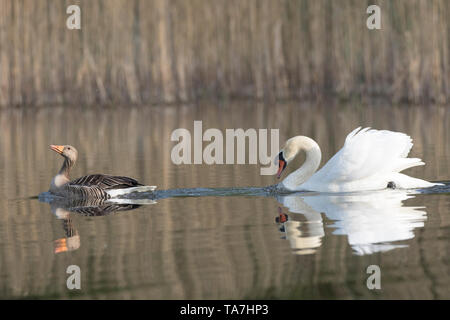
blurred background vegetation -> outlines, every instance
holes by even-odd
[[[0,106],[67,104],[143,104],[184,102],[213,98],[304,99],[337,98],[341,100],[382,98],[396,103],[445,104],[450,101],[450,2],[446,0],[398,0],[394,1],[328,0],[188,0],[0,0]],[[367,8],[371,3],[381,6],[381,30],[369,30],[366,26]],[[81,30],[68,30],[66,8],[74,3],[81,7]]]

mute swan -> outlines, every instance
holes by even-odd
[[[58,196],[78,198],[103,199],[109,199],[116,196],[135,192],[140,192],[153,191],[157,186],[145,186],[139,183],[135,180],[131,178],[120,176],[115,176],[100,174],[89,175],[70,181],[69,176],[70,171],[77,159],[78,153],[74,147],[69,145],[50,145],[51,149],[64,157],[64,162],[62,167],[57,175],[52,180],[49,192]]]
[[[279,169],[276,177],[280,178],[281,174],[289,163],[303,150],[306,154],[306,159],[301,167],[289,175],[278,186],[291,191],[305,190],[323,192],[344,192],[378,190],[390,187],[403,189],[416,188],[424,188],[439,185],[438,183],[432,183],[399,173],[408,168],[425,164],[419,158],[406,158],[413,145],[412,140],[407,134],[385,130],[378,130],[358,127],[347,136],[343,147],[317,172],[321,159],[321,152],[318,144],[313,140],[305,136],[297,136],[289,139],[278,155]]]

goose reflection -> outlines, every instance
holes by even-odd
[[[71,217],[75,214],[86,216],[103,216],[110,215],[117,212],[133,210],[144,204],[152,204],[157,202],[153,200],[140,201],[138,200],[123,200],[116,202],[107,201],[99,199],[62,199],[57,198],[50,201],[51,212],[55,215],[56,218],[62,220],[65,237],[58,239],[54,241],[54,254],[78,250],[81,245],[81,241],[79,233],[75,226]]]
[[[278,196],[277,200],[292,213],[285,217],[283,223],[281,218],[284,214],[280,207],[277,220],[280,230],[289,241],[291,247],[295,253],[302,254],[314,253],[321,246],[324,235],[323,218],[322,213],[333,223],[326,226],[334,229],[333,234],[347,236],[348,242],[356,255],[365,255],[388,251],[396,248],[407,247],[406,244],[397,242],[414,238],[414,229],[423,227],[426,216],[425,207],[406,206],[403,202],[408,199],[415,198],[413,194],[405,190],[385,190],[368,193],[338,194],[294,194],[283,196]]]
[[[73,251],[78,249],[81,245],[80,241],[80,237],[78,231],[74,226],[72,219],[70,217],[69,212],[64,210],[65,209],[58,208],[58,215],[59,215],[58,219],[62,219],[63,224],[63,228],[65,232],[65,237],[58,239],[54,241],[54,253],[56,254],[64,252]]]

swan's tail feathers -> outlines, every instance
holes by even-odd
[[[396,173],[394,178],[393,176],[393,182],[394,180],[396,186],[401,189],[411,189],[428,188],[430,187],[442,185],[441,183],[431,182],[426,181],[421,179],[410,177],[404,174],[398,173]]]
[[[417,158],[402,158],[396,166],[395,165],[394,172],[400,172],[406,169],[417,166],[425,165],[425,164],[421,159]]]
[[[133,187],[121,189],[117,189],[109,190],[105,191],[113,198],[116,197],[120,195],[124,195],[133,193],[150,192],[154,191],[157,187],[158,186],[139,186],[137,187]]]

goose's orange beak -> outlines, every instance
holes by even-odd
[[[68,249],[67,243],[67,239],[66,238],[62,238],[54,241],[55,245],[54,253],[56,254],[58,253],[70,251]]]
[[[56,145],[50,145],[50,147],[51,149],[59,154],[62,154],[64,149],[64,146]]]

